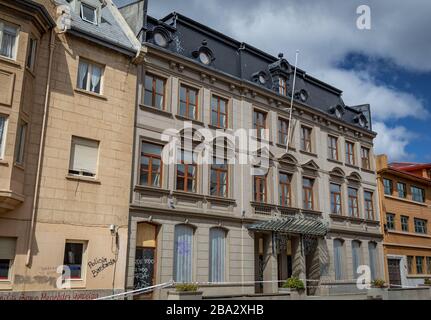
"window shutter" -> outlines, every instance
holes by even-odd
[[[15,258],[16,238],[9,238],[4,237],[0,238],[0,259],[3,259],[12,260]]]
[[[97,141],[84,139],[80,138],[74,137],[72,143],[71,169],[78,171],[83,171],[91,173],[96,174],[98,154],[98,148],[99,144]]]
[[[214,228],[210,230],[210,282],[224,282],[225,267],[226,244],[225,246],[226,233],[224,229],[218,228]]]

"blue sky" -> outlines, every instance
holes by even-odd
[[[161,18],[170,12],[176,11],[237,39],[246,42],[274,55],[282,52],[290,62],[294,62],[294,51],[300,50],[299,66],[310,74],[343,90],[343,98],[346,104],[353,105],[368,103],[372,106],[373,128],[378,134],[375,143],[375,153],[386,153],[391,161],[431,162],[431,134],[429,129],[431,122],[431,31],[431,0],[306,0],[234,0],[149,0],[149,14],[157,18]],[[371,22],[371,30],[358,30],[356,23],[358,18],[357,9],[361,4],[370,6]],[[113,0],[118,5],[122,5],[133,0]]]

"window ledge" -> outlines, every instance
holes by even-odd
[[[358,170],[360,169],[359,166],[347,163],[345,163],[345,166],[351,168]]]
[[[405,277],[414,279],[417,278],[431,278],[431,275],[429,274],[409,274]],[[425,288],[428,286],[424,286]]]
[[[0,159],[0,166],[9,166],[9,162],[5,160]]]
[[[220,127],[210,124],[208,124],[208,126],[210,129],[219,130],[223,130],[225,131],[229,129],[225,127]]]
[[[166,117],[173,118],[173,116],[171,112],[164,110],[158,109],[154,107],[145,105],[143,104],[138,105],[140,106],[141,110],[142,110],[150,112],[161,115]]]
[[[178,114],[177,113],[176,118],[179,120],[188,122],[187,121],[194,123],[192,124],[194,124],[204,127],[204,123],[201,121],[196,119],[192,119]]]
[[[380,221],[374,220],[365,219],[361,218],[348,216],[336,214],[330,214],[331,219],[336,220],[341,220],[348,221],[365,223],[370,224],[379,225],[380,223]]]
[[[170,194],[170,190],[157,187],[146,186],[142,185],[135,185],[134,191],[141,192],[154,192],[164,194]]]
[[[96,184],[101,184],[101,181],[95,178],[87,177],[72,175],[68,174],[67,176],[66,174],[66,179],[69,180],[76,181],[80,182],[79,181]]]
[[[376,174],[376,172],[370,169],[362,168],[361,167],[361,171],[372,174]]]
[[[424,238],[428,238],[431,239],[431,235],[426,234],[422,234],[418,233],[408,232],[393,230],[388,230],[388,233],[393,234],[408,236]]]
[[[276,146],[280,148],[286,149],[286,144],[278,143],[279,142],[275,143]],[[296,152],[296,149],[293,147],[289,146],[289,150],[292,151]]]
[[[300,150],[300,153],[310,156],[317,158],[318,156],[318,155],[312,152],[309,152],[304,150]]]
[[[425,203],[415,201],[408,199],[398,197],[390,195],[386,195],[385,193],[385,198],[387,198],[400,201],[405,202],[422,206],[427,207],[429,206]]]
[[[20,164],[15,162],[14,164],[14,168],[15,167],[23,171],[25,170],[25,168],[23,164]]]
[[[33,70],[26,66],[25,69],[33,78],[36,78],[36,74],[35,76],[34,70]]]
[[[210,202],[221,203],[236,204],[236,200],[234,199],[229,198],[225,197],[221,197],[215,196],[207,195],[206,194],[205,199]]]
[[[343,162],[335,159],[327,158],[327,161],[338,164],[339,165],[343,165]]]
[[[96,93],[81,89],[77,88],[75,88],[74,91],[80,94],[89,95],[87,96],[93,97],[104,100],[108,100],[109,99],[105,96],[101,94]]]
[[[205,195],[195,193],[187,192],[177,190],[172,192],[173,196],[177,197],[186,198],[194,199],[199,200],[203,200],[205,199]]]
[[[17,61],[0,55],[0,61],[7,63],[15,67],[22,68],[22,65],[18,62]]]

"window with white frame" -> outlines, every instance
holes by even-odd
[[[181,224],[175,226],[174,237],[174,271],[173,269],[174,281],[177,282],[189,283],[192,281],[193,251],[193,235],[194,231],[192,227],[188,225]]]
[[[102,90],[102,85],[103,67],[99,65],[90,62],[83,59],[80,59],[79,63],[78,72],[77,87],[80,89],[99,94],[101,94]]]
[[[11,277],[11,269],[13,262],[15,258],[16,240],[15,238],[5,237],[0,237],[0,281],[10,281]]]
[[[72,136],[71,154],[70,159],[69,174],[82,176],[89,177],[95,177],[97,172],[98,153],[99,145],[98,141]]]
[[[26,67],[32,71],[34,70],[34,67],[36,58],[37,40],[33,38],[29,38],[29,42],[27,56]]]
[[[209,282],[225,282],[225,275],[226,253],[226,231],[221,228],[212,228],[210,231],[209,247],[210,254],[209,277]]]
[[[21,166],[24,162],[25,147],[26,143],[27,127],[28,127],[27,123],[22,120],[19,122],[18,129],[17,140],[16,149],[15,162]]]
[[[427,220],[415,218],[414,220],[415,232],[416,233],[422,234],[426,234],[427,232]]]
[[[85,246],[84,242],[67,241],[65,245],[64,258],[63,266],[67,266],[70,272],[66,271],[64,275],[66,278],[75,279],[82,279],[83,275],[83,258],[84,254]]]
[[[16,59],[18,33],[18,27],[12,25],[0,20],[0,56],[2,56],[11,59]]]
[[[7,120],[6,116],[0,115],[0,159],[3,159],[4,155],[5,146],[6,138],[6,130]]]
[[[81,3],[81,18],[85,21],[93,24],[97,24],[97,9],[85,3]]]

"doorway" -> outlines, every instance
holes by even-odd
[[[389,259],[387,260],[388,264],[388,268],[389,280],[390,287],[395,287],[400,288],[401,286],[401,277],[400,264],[400,260],[398,259]]]

